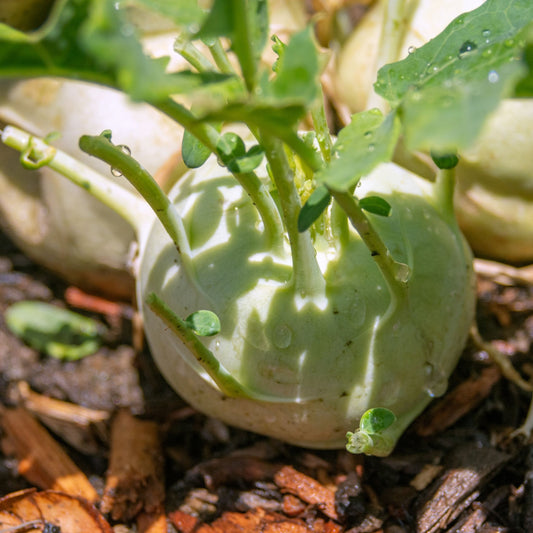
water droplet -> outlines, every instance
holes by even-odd
[[[291,344],[292,338],[292,332],[290,328],[285,324],[278,324],[274,329],[273,333],[273,337],[272,339],[275,346],[282,349],[287,347]]]
[[[477,46],[473,41],[467,40],[461,46],[459,50],[458,56],[460,59],[464,57],[468,54],[473,52],[477,50]]]
[[[483,50],[482,55],[483,58],[489,58],[492,54],[492,49],[490,48],[486,48],[488,49]]]
[[[414,46],[409,46],[407,52],[408,50],[408,54],[411,54],[415,52],[416,51],[416,47]]]
[[[504,42],[504,46],[508,48],[510,48],[514,46],[515,44],[515,40],[511,38],[512,39],[506,39]]]
[[[373,152],[375,148],[375,145],[372,143],[370,143],[367,148],[368,152]]]
[[[499,75],[496,70],[491,70],[488,75],[488,79],[489,83],[497,83],[499,80]]]
[[[126,145],[117,145],[117,149],[118,148],[124,153],[128,155],[131,155],[131,149]]]
[[[439,368],[430,363],[427,363],[424,369],[427,379],[425,386],[425,390],[428,395],[433,398],[439,397],[443,395],[446,391],[448,387],[448,379],[445,373]]]
[[[373,131],[368,131],[364,133],[364,137],[368,139],[372,138],[374,134]]]
[[[408,265],[404,263],[396,262],[395,269],[395,279],[400,282],[404,283],[408,281],[410,277],[411,273],[411,269]]]
[[[111,167],[111,173],[113,176],[118,178],[123,176],[122,172],[119,169]]]
[[[491,30],[489,29],[486,29],[482,30],[482,36],[485,38],[487,38],[491,36]]]
[[[433,67],[432,65],[432,70],[433,72],[437,72],[439,69],[440,68],[436,65],[434,65]]]

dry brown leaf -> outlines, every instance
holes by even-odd
[[[0,499],[0,531],[22,531],[26,533],[50,531],[52,526],[56,526],[61,532],[76,533],[112,533],[112,529],[108,523],[92,504],[85,500],[56,491],[38,491],[31,489],[10,494]]]

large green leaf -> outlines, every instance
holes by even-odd
[[[498,105],[502,97],[509,95],[516,80],[523,70],[523,65],[519,60],[524,44],[524,28],[533,18],[533,2],[529,0],[488,0],[476,10],[457,17],[443,32],[399,62],[385,66],[379,71],[375,89],[395,107],[399,107],[404,127],[407,146],[412,149],[432,149],[442,153],[454,151],[468,146],[477,136],[485,119]]]

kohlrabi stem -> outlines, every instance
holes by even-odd
[[[163,321],[191,352],[202,367],[212,379],[223,394],[229,397],[237,397],[269,402],[289,402],[294,400],[258,393],[252,390],[238,382],[216,357],[201,341],[191,328],[160,298],[154,293],[150,293],[147,297],[145,301],[149,308]]]
[[[217,66],[222,73],[230,74],[235,73],[235,71],[223,46],[220,39],[214,39],[213,42],[208,44],[209,49],[214,60]]]
[[[353,195],[347,192],[340,192],[330,191],[335,200],[346,213],[351,223],[369,250],[369,252],[376,263],[388,285],[391,293],[401,298],[405,296],[404,292],[410,273],[408,265],[395,261],[391,255],[390,252],[364,212],[359,206]]]
[[[326,163],[330,162],[333,149],[333,145],[331,137],[330,130],[328,125],[323,102],[323,97],[321,94],[320,98],[316,101],[311,110],[311,115],[313,122],[314,128],[323,159]]]
[[[150,206],[162,224],[178,250],[184,268],[193,283],[196,279],[195,269],[193,265],[190,246],[182,220],[175,207],[151,175],[132,157],[111,142],[109,136],[103,134],[96,136],[83,135],[78,142],[81,150],[107,163],[122,174],[135,188]]]
[[[232,174],[250,197],[258,211],[264,225],[267,238],[273,245],[280,241],[284,232],[282,223],[278,209],[269,191],[254,172]],[[218,131],[211,125],[199,122],[187,108],[170,99],[158,105],[159,109],[180,124],[208,148],[211,152],[216,154],[216,148],[220,135]]]
[[[455,168],[451,168],[449,169],[438,169],[434,189],[437,206],[441,213],[448,223],[454,223],[455,219],[454,204],[455,174]]]
[[[255,24],[256,19],[255,14],[251,14],[249,10],[253,9],[255,3],[244,0],[232,0],[231,14],[234,18],[233,23],[233,34],[232,36],[234,49],[239,51],[238,57],[246,87],[249,93],[253,93],[257,80],[257,61],[253,44],[255,41],[255,33],[258,29]]]
[[[144,202],[128,190],[63,152],[48,144],[42,139],[31,136],[26,132],[12,126],[6,126],[2,132],[1,139],[4,144],[21,152],[21,163],[26,168],[35,169],[46,165],[66,177],[72,182],[86,190],[93,196],[109,207],[127,221],[139,235],[141,221],[146,218],[143,214],[148,211]]]
[[[182,36],[178,35],[174,44],[174,50],[178,53],[192,66],[200,72],[210,71],[214,71],[214,65],[188,40],[187,36]]]
[[[293,179],[293,172],[290,167],[283,143],[279,140],[264,133],[261,139],[277,190],[279,194],[279,198],[291,249],[293,268],[293,282],[296,292],[303,297],[324,296],[325,281],[318,265],[316,254],[309,231],[298,232],[298,216],[301,209],[301,201]]]
[[[399,57],[403,40],[409,21],[409,14],[407,8],[410,0],[380,0],[383,5],[384,14],[384,18],[375,67],[375,73],[384,65],[397,61]],[[378,108],[384,113],[388,112],[389,106],[385,99],[371,90],[369,96],[367,103],[367,109]]]

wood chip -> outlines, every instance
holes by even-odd
[[[447,394],[431,408],[420,417],[415,424],[415,430],[418,435],[422,437],[428,437],[440,433],[452,425],[478,405],[488,396],[493,386],[498,382],[501,377],[501,371],[495,364],[484,369],[479,376],[473,377],[461,383]]]
[[[90,502],[95,502],[98,498],[96,491],[86,477],[70,458],[62,447],[57,443],[43,426],[25,409],[20,407],[12,409],[3,409],[0,414],[2,423],[6,436],[2,442],[2,446],[6,455],[14,454],[18,460],[18,472],[32,484],[42,489],[49,489],[63,492],[70,495],[80,497]]]
[[[75,286],[71,286],[66,289],[64,297],[67,304],[72,307],[83,310],[113,317],[118,317],[131,318],[133,314],[133,310],[131,306],[87,293]]]
[[[159,510],[164,500],[163,464],[162,453],[157,425],[153,422],[140,420],[134,417],[126,410],[120,410],[112,423],[110,461],[101,508],[104,513],[109,513],[114,520],[128,521],[132,519],[140,512],[154,513]]]
[[[290,466],[284,466],[274,475],[274,481],[283,492],[287,492],[297,496],[302,500],[312,505],[316,505],[325,515],[334,520],[338,520],[338,515],[335,506],[335,495],[334,491],[324,486],[314,479],[296,470]]]
[[[434,533],[446,529],[471,503],[477,499],[481,490],[489,480],[510,457],[507,455],[492,448],[481,448],[471,444],[459,447],[447,458],[444,473],[422,494],[417,503],[416,529],[417,533]]]
[[[36,393],[32,391],[26,382],[19,382],[17,388],[19,403],[55,433],[77,450],[86,454],[96,454],[101,446],[101,442],[107,440],[107,423],[110,416],[109,411],[91,409]]]

